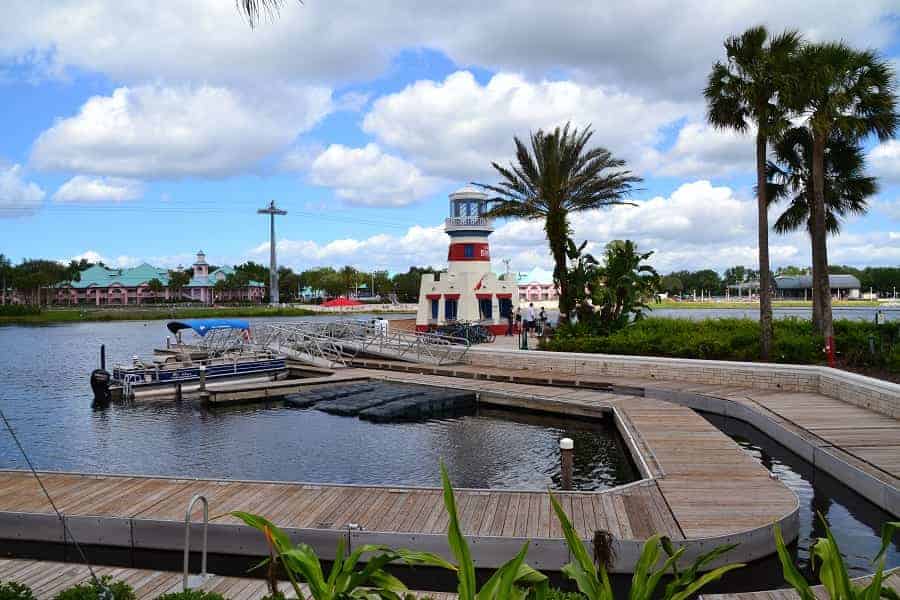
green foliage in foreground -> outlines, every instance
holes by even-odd
[[[713,561],[733,549],[736,545],[720,546],[701,556],[687,569],[679,571],[677,564],[685,551],[685,547],[675,550],[667,538],[655,534],[645,542],[633,576],[628,600],[651,600],[655,598],[666,600],[685,600],[693,596],[704,586],[721,578],[726,572],[745,566],[739,563],[724,565],[700,575],[700,570]],[[604,564],[595,564],[556,497],[551,492],[550,497],[553,508],[561,524],[573,561],[562,568],[562,572],[576,583],[581,593],[590,600],[615,600],[614,594]],[[663,577],[668,572],[672,577],[660,596],[657,590]],[[662,550],[668,556],[658,569],[662,554]]]
[[[560,328],[552,339],[547,342],[545,350],[719,360],[756,361],[760,355],[758,322],[748,319],[714,319],[696,320],[673,318],[646,318],[608,336],[591,335],[588,330],[577,325]],[[877,326],[867,322],[842,320],[834,322],[839,361],[848,367],[885,368],[900,373],[900,323],[892,322]],[[775,362],[799,364],[818,364],[825,362],[824,340],[813,332],[811,321],[796,319],[779,319],[775,321],[775,338],[772,357]]]
[[[113,581],[110,575],[103,575],[99,583],[93,580],[87,581],[64,590],[57,594],[53,600],[137,600],[133,589],[126,583],[119,581]]]
[[[896,531],[900,530],[900,522],[888,522],[883,525],[881,535],[882,545],[873,560],[875,570],[868,584],[864,586],[852,583],[838,546],[824,517],[819,513],[819,518],[824,524],[826,537],[817,539],[812,548],[812,563],[815,568],[817,562],[819,566],[818,576],[820,581],[827,591],[831,599],[850,600],[877,600],[882,597],[891,600],[899,600],[900,596],[891,588],[883,586],[886,552]],[[792,561],[781,534],[780,529],[776,524],[774,529],[777,549],[785,580],[796,590],[802,600],[816,600],[817,596],[813,592],[809,584],[800,573]]]
[[[14,582],[7,582],[5,583],[0,583],[0,600],[35,600],[32,590],[28,586]]]

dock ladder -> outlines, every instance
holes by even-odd
[[[205,496],[199,494],[195,494],[188,504],[185,517],[185,535],[183,569],[183,591],[202,585],[209,577],[207,570],[207,538],[209,514],[208,506],[208,502]],[[201,567],[201,573],[198,575],[189,575],[190,541],[190,532],[192,523],[191,516],[193,508],[197,501],[203,502],[203,533]]]

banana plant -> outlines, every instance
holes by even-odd
[[[823,523],[826,534],[826,538],[818,538],[812,547],[811,560],[815,571],[815,562],[819,563],[819,579],[832,600],[878,600],[883,597],[892,600],[900,600],[900,595],[888,586],[883,586],[886,552],[896,531],[900,530],[900,522],[887,522],[882,526],[880,550],[872,560],[875,570],[867,586],[852,583],[838,546],[824,517],[821,513],[817,516]],[[818,600],[809,584],[796,567],[785,545],[779,526],[775,524],[774,531],[777,551],[785,579],[795,590],[802,600]]]
[[[700,557],[687,569],[679,572],[677,564],[685,551],[684,546],[676,550],[668,539],[656,534],[644,543],[640,557],[636,565],[629,593],[629,600],[649,600],[657,597],[656,590],[666,572],[671,571],[672,580],[666,587],[661,597],[665,600],[685,600],[695,594],[704,586],[722,577],[726,572],[745,566],[739,563],[729,564],[700,575],[701,568],[720,556],[733,549],[734,545],[718,547]],[[606,569],[603,564],[595,564],[555,495],[551,491],[550,498],[554,511],[560,523],[573,560],[562,568],[562,572],[575,582],[580,592],[590,600],[614,600],[614,595]],[[661,549],[669,556],[659,569],[655,569],[661,558]]]
[[[256,566],[281,564],[298,599],[327,600],[371,599],[386,600],[401,600],[407,597],[407,588],[400,580],[386,572],[384,568],[389,562],[400,561],[412,564],[418,562],[417,552],[395,551],[380,545],[362,545],[347,556],[343,539],[339,540],[336,558],[329,573],[326,577],[317,554],[309,545],[301,543],[294,545],[286,534],[264,517],[240,511],[235,511],[230,514],[263,533],[270,548],[270,558]],[[309,596],[303,591],[301,583],[306,584],[309,591]],[[366,562],[360,564],[360,559],[370,554]],[[277,588],[272,588],[272,595],[277,594]],[[274,585],[270,578],[270,589]]]
[[[458,600],[521,600],[527,597],[536,600],[543,600],[549,591],[549,585],[547,577],[524,563],[528,548],[527,541],[515,557],[497,569],[479,590],[475,579],[475,566],[467,543],[462,533],[458,517],[454,493],[445,465],[441,462],[440,468],[442,480],[444,504],[449,516],[448,541],[452,553],[458,563],[454,565],[435,555],[426,557],[421,554],[417,556],[423,563],[450,569],[457,573],[458,581]]]

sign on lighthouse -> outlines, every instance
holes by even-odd
[[[419,303],[416,321],[417,330],[425,331],[432,327],[454,322],[481,323],[500,335],[506,331],[507,316],[518,304],[518,289],[516,281],[501,281],[491,269],[489,237],[493,230],[492,221],[484,216],[488,210],[488,195],[471,186],[465,186],[450,195],[450,213],[445,222],[445,231],[450,238],[447,271],[437,274],[424,274],[421,281]]]

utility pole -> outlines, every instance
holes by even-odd
[[[278,278],[276,256],[275,231],[275,222],[274,217],[277,215],[286,215],[287,211],[276,208],[274,201],[273,199],[266,208],[257,210],[258,214],[268,214],[270,217],[270,304],[275,305],[279,303],[279,297]]]
[[[505,280],[509,280],[510,272],[509,265],[510,267],[510,259],[506,258],[501,261],[505,264],[506,269],[505,272]]]

